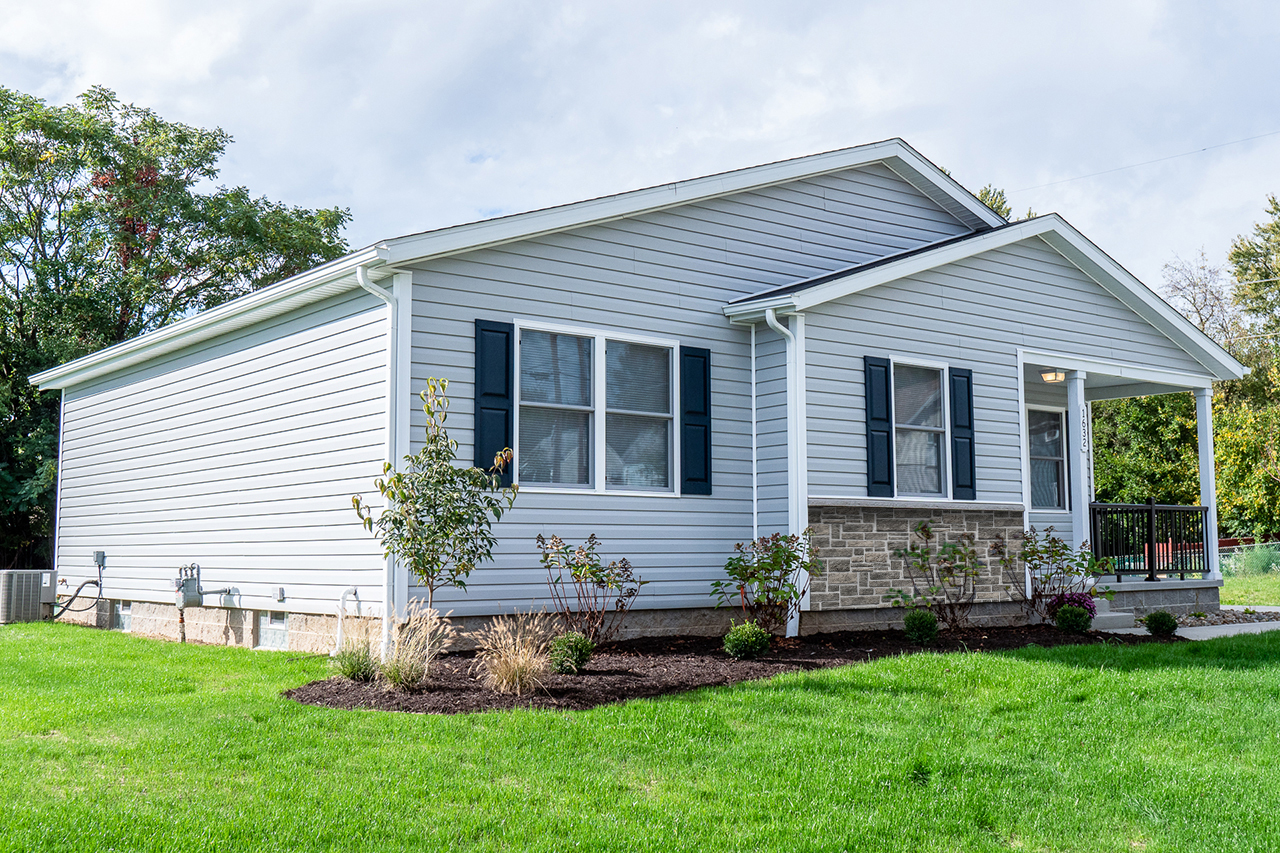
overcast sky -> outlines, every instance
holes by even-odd
[[[1280,93],[1275,66],[1280,4],[1127,2],[1064,4],[920,2],[405,2],[286,2],[227,0],[206,4],[133,0],[0,0],[0,84],[62,104],[96,83],[171,120],[227,130],[236,139],[223,163],[222,180],[294,205],[350,207],[354,220],[347,233],[353,247],[393,236],[899,136],[975,192],[987,182],[1006,189],[1016,212],[1059,212],[1148,284],[1158,285],[1163,263],[1204,249],[1222,262],[1232,240],[1262,218],[1267,193],[1280,193]],[[1070,179],[1192,151],[1199,153],[1078,180]]]

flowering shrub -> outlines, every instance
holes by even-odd
[[[933,542],[936,536],[929,521],[915,524],[913,535],[920,541],[909,540],[907,548],[895,551],[894,555],[905,560],[905,574],[911,582],[911,589],[889,589],[890,601],[896,606],[928,609],[937,620],[952,630],[969,626],[969,614],[975,601],[982,567],[972,534],[962,533],[958,542],[940,542],[935,552]]]
[[[1049,611],[1051,618],[1056,618],[1057,612],[1064,606],[1072,606],[1080,608],[1087,612],[1091,619],[1096,618],[1097,612],[1096,605],[1091,594],[1080,592],[1072,592],[1068,593],[1060,593],[1053,597],[1049,605]]]
[[[580,633],[593,644],[607,641],[617,632],[623,616],[633,603],[641,587],[647,583],[634,575],[631,565],[625,558],[604,565],[597,552],[601,542],[592,533],[583,544],[575,548],[553,535],[549,541],[541,535],[536,536],[537,546],[541,552],[541,562],[547,570],[550,592],[566,631]]]
[[[811,530],[799,535],[773,534],[748,543],[735,544],[735,555],[728,560],[725,567],[729,579],[712,582],[713,595],[717,600],[717,606],[740,606],[749,621],[770,633],[785,625],[797,611],[808,586],[808,578],[822,574],[816,549],[809,542]],[[802,570],[808,574],[804,580],[799,579]]]

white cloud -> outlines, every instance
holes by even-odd
[[[1154,284],[1165,260],[1204,247],[1217,257],[1261,215],[1266,191],[1280,191],[1280,136],[1039,190],[1020,189],[1280,129],[1270,63],[1279,11],[1265,5],[1209,7],[1169,2],[1024,3],[870,2],[539,3],[269,3],[234,0],[199,5],[140,0],[93,3],[53,1],[8,9],[0,37],[0,72],[6,85],[60,102],[99,82],[173,120],[225,128],[237,138],[225,161],[223,179],[294,204],[351,206],[353,243],[900,135],[975,190],[988,182],[1007,188],[1016,209],[1058,210],[1142,278]]]

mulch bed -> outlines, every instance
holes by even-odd
[[[283,694],[301,703],[341,709],[368,709],[420,713],[455,714],[522,707],[557,710],[578,710],[635,699],[675,694],[704,687],[726,685],[793,671],[818,669],[925,651],[907,640],[901,630],[841,632],[775,640],[768,656],[754,661],[738,661],[725,654],[717,637],[678,637],[633,639],[601,646],[580,675],[546,675],[542,689],[521,697],[499,694],[483,687],[473,669],[474,653],[455,653],[436,660],[428,687],[416,692],[392,691],[379,684],[360,684],[338,676],[308,684]],[[1065,645],[1106,643],[1130,645],[1153,641],[1150,636],[1095,633],[1078,635],[1061,632],[1049,624],[943,632],[930,652],[984,651]]]

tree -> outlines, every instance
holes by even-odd
[[[405,457],[406,469],[398,471],[389,463],[384,463],[384,477],[374,481],[386,504],[377,516],[358,494],[351,500],[364,526],[380,540],[388,558],[394,557],[413,572],[428,592],[428,608],[434,608],[434,592],[449,585],[465,590],[467,577],[478,565],[491,559],[492,549],[498,543],[490,528],[514,503],[519,486],[501,487],[501,472],[513,459],[509,447],[498,453],[490,470],[457,465],[457,442],[448,436],[445,424],[449,405],[446,379],[429,378],[421,396],[426,417],[426,441],[419,453]]]
[[[0,86],[0,422],[0,551],[28,547],[46,538],[51,530],[57,451],[59,394],[38,392],[26,381],[29,375],[217,305],[342,255],[348,249],[340,234],[350,215],[344,208],[307,210],[253,197],[245,188],[215,187],[219,160],[232,139],[220,129],[206,130],[166,121],[150,110],[123,103],[107,88],[93,87],[74,103],[60,107]]]
[[[1235,296],[1242,309],[1259,325],[1259,333],[1280,333],[1280,202],[1275,194],[1269,194],[1266,212],[1270,221],[1255,224],[1252,237],[1240,236],[1234,240],[1228,257],[1237,281]]]
[[[977,193],[977,198],[1006,220],[1013,221],[1011,206],[1003,189],[996,188],[989,183]],[[1034,218],[1036,214],[1028,207],[1027,214],[1019,219],[1029,219]]]

